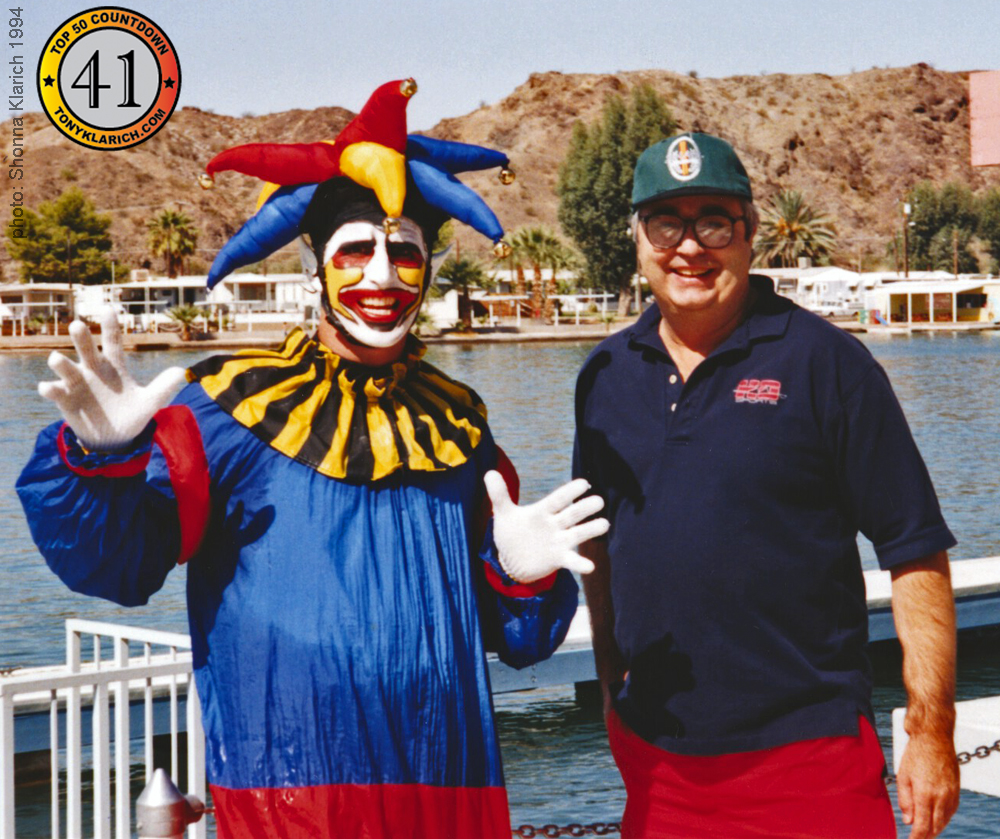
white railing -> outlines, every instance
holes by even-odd
[[[67,659],[64,666],[33,668],[0,678],[0,839],[15,839],[15,712],[48,708],[51,799],[50,834],[52,838],[83,839],[84,793],[82,779],[84,764],[83,708],[91,711],[91,765],[93,781],[90,790],[94,838],[111,839],[113,827],[115,839],[131,839],[132,827],[130,700],[142,704],[145,783],[153,774],[154,696],[164,695],[169,703],[170,773],[175,780],[179,775],[179,688],[186,687],[188,792],[206,800],[204,738],[192,671],[190,640],[186,635],[80,620],[66,621]],[[188,828],[188,839],[206,839],[205,821]],[[93,636],[92,658],[84,660],[82,636]],[[65,743],[60,743],[60,716],[65,718]],[[113,651],[110,659],[104,654],[107,647]],[[65,783],[65,798],[60,794]]]

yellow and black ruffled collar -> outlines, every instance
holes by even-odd
[[[245,350],[229,356],[217,356],[198,363],[188,371],[189,381],[197,381],[219,406],[273,448],[327,476],[361,482],[374,481],[401,470],[440,471],[464,464],[481,441],[486,427],[486,408],[476,393],[420,359],[427,348],[410,335],[403,358],[390,366],[374,368],[346,361],[295,328],[277,351]]]

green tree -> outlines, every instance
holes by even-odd
[[[957,273],[974,273],[978,271],[978,261],[970,249],[973,234],[971,230],[955,225],[948,225],[940,229],[931,240],[927,256],[928,264],[932,270],[940,270]]]
[[[963,242],[960,264],[969,264],[964,255],[968,250],[968,243],[979,226],[976,202],[968,186],[958,183],[948,183],[939,188],[926,180],[912,189],[905,200],[911,205],[910,224],[908,235],[909,265],[914,270],[932,270],[937,267],[947,270],[952,270],[954,259],[952,250],[957,228],[959,241]],[[969,252],[973,265],[975,260]]]
[[[836,233],[831,219],[815,210],[806,203],[801,193],[787,188],[772,198],[769,206],[762,209],[760,227],[756,244],[759,264],[772,267],[790,267],[796,265],[800,257],[807,257],[816,262],[829,255],[836,244]]]
[[[97,213],[93,204],[78,187],[73,187],[53,201],[41,202],[37,211],[25,210],[23,236],[13,237],[14,228],[8,227],[7,249],[10,257],[20,263],[20,274],[22,281],[59,282],[98,284],[111,281],[111,264],[108,257],[111,247],[111,240],[108,233],[112,218]]]
[[[993,188],[980,197],[978,201],[978,223],[977,234],[985,246],[992,260],[989,270],[995,274],[1000,268],[1000,188]]]
[[[660,96],[648,84],[635,87],[628,102],[616,95],[608,99],[598,120],[589,127],[581,122],[575,125],[567,154],[560,169],[557,193],[560,199],[559,220],[564,230],[582,254],[585,274],[590,283],[597,287],[619,291],[619,314],[626,314],[631,298],[630,281],[635,271],[635,249],[629,230],[631,187],[633,171],[639,156],[648,146],[672,134],[676,127],[672,114]]]
[[[164,256],[167,277],[174,278],[182,272],[184,259],[195,252],[198,239],[198,232],[192,219],[180,210],[166,209],[147,223],[147,243],[154,256]]]
[[[469,257],[449,257],[440,269],[439,275],[443,278],[447,279],[462,291],[459,306],[459,316],[461,321],[466,329],[471,329],[472,319],[472,304],[469,295],[470,286],[481,286],[488,280],[485,268],[477,259]]]

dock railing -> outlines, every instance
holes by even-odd
[[[0,839],[15,839],[15,708],[22,714],[29,708],[48,715],[49,776],[51,787],[50,836],[77,839],[84,837],[84,804],[93,814],[93,836],[100,839],[129,839],[133,835],[131,778],[133,731],[139,729],[146,784],[154,771],[154,700],[162,696],[169,704],[170,775],[178,780],[180,769],[179,689],[186,690],[186,744],[188,792],[206,800],[204,738],[193,678],[189,636],[180,634],[76,619],[66,621],[66,664],[0,676]],[[188,828],[188,839],[203,839],[207,834],[203,821]],[[142,711],[142,726],[132,726],[132,704]],[[89,800],[85,801],[84,768],[90,771]],[[89,733],[83,722],[89,716]],[[89,653],[84,638],[90,638]]]

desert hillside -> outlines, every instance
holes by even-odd
[[[903,68],[871,70],[837,77],[817,74],[698,78],[655,70],[607,75],[536,73],[504,99],[459,118],[444,120],[427,133],[436,137],[488,145],[508,152],[518,176],[512,187],[502,187],[491,172],[461,176],[484,196],[509,231],[525,224],[544,224],[558,229],[555,184],[575,120],[595,120],[608,96],[627,93],[637,84],[649,83],[665,98],[681,128],[715,133],[735,144],[749,170],[760,204],[786,186],[801,190],[810,203],[834,217],[841,240],[836,262],[852,267],[864,256],[866,265],[885,255],[888,240],[901,221],[897,201],[920,180],[965,182],[975,190],[1000,184],[1000,169],[972,169],[969,160],[968,74],[939,71],[922,64]],[[177,205],[194,218],[200,230],[202,268],[251,211],[259,185],[252,179],[228,172],[219,176],[215,190],[202,191],[195,178],[210,157],[225,148],[247,142],[301,142],[331,138],[353,115],[340,107],[236,118],[182,107],[157,137],[132,149],[104,154],[79,147],[60,135],[40,113],[25,117],[25,202],[33,207],[76,184],[114,219],[112,234],[118,259],[134,266],[149,258],[145,245],[145,221],[164,207]],[[460,232],[462,250],[486,252],[486,242],[470,231]],[[4,149],[10,152],[11,122],[0,127]],[[7,278],[11,278],[5,250],[0,255]]]

